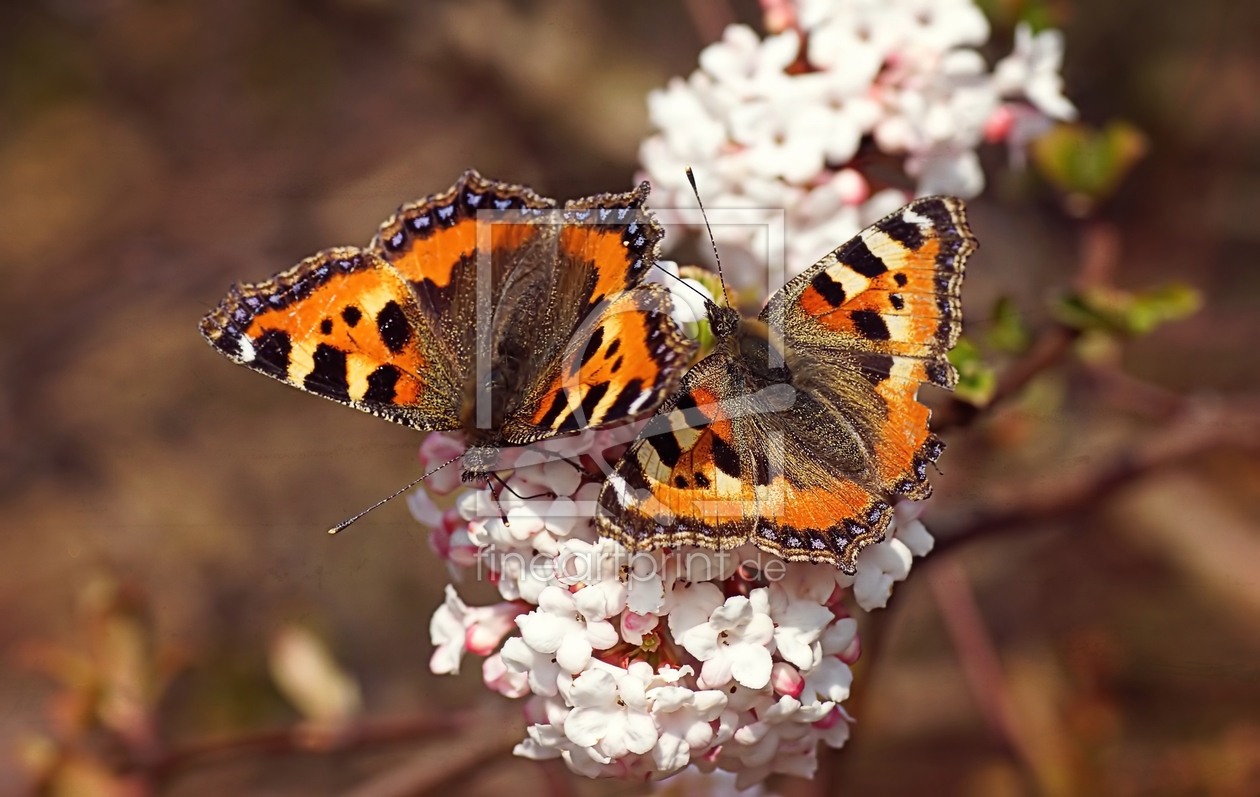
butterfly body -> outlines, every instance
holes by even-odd
[[[944,355],[956,343],[961,325],[959,295],[965,259],[975,247],[960,200],[928,197],[890,215],[817,263],[773,295],[757,319],[742,319],[732,308],[709,307],[716,350],[686,373],[675,396],[651,418],[616,466],[600,495],[597,522],[602,533],[633,549],[685,545],[729,549],[750,543],[791,561],[827,562],[851,573],[860,549],[883,538],[895,495],[921,500],[930,494],[926,468],[938,458],[944,445],[928,431],[928,410],[915,400],[921,382],[951,388],[957,376]]]
[[[213,347],[234,361],[289,384],[419,430],[462,430],[471,452],[463,464],[467,476],[490,471],[499,449],[648,415],[675,390],[682,368],[695,348],[671,319],[668,294],[661,286],[643,282],[656,260],[662,229],[643,208],[648,186],[623,194],[601,194],[560,205],[524,187],[487,180],[470,170],[448,191],[405,205],[382,225],[368,247],[328,249],[263,283],[236,286],[202,322],[201,331]]]

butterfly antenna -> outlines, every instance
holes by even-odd
[[[707,301],[709,297],[685,279],[678,275],[673,274],[658,263],[654,266],[665,274],[676,280],[681,284],[693,292],[702,299]]]
[[[381,500],[350,518],[327,530],[330,535],[339,533],[369,513],[404,493],[420,482],[460,459],[462,454],[429,471],[387,497]]]
[[[689,165],[686,169],[686,174],[700,209],[708,234],[717,265],[720,281],[722,286],[725,303],[728,307],[732,306],[726,283],[724,279],[720,257],[714,236],[711,229],[698,189],[693,171]]]

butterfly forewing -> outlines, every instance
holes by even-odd
[[[958,377],[945,355],[957,342],[961,329],[960,294],[966,259],[976,247],[961,200],[950,197],[922,198],[880,220],[792,281],[769,302],[761,317],[780,328],[798,359],[798,369],[808,372],[831,372],[832,377],[811,380],[825,398],[831,391],[845,394],[834,399],[856,409],[856,421],[864,427],[881,491],[917,499],[931,495],[926,471],[945,447],[928,429],[929,410],[917,401],[917,389],[922,382],[952,389]]]
[[[458,427],[458,393],[451,363],[440,355],[427,321],[418,313],[411,289],[396,271],[372,253],[346,247],[325,251],[264,283],[237,286],[201,324],[201,332],[215,348],[238,363],[302,389],[418,429],[452,429]]]

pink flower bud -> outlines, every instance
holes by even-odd
[[[444,560],[449,560],[450,556],[450,546],[451,532],[442,527],[435,527],[429,533],[428,540],[431,548],[438,557]]]
[[[775,662],[772,667],[771,684],[776,693],[789,696],[795,699],[800,696],[804,688],[804,679],[793,665],[786,662]]]
[[[1015,116],[1009,105],[1003,104],[994,110],[984,124],[983,129],[984,139],[990,143],[997,143],[1006,139],[1014,126]]]
[[[859,659],[861,654],[861,645],[860,636],[855,636],[853,640],[837,657],[847,665],[851,665]]]
[[[854,169],[846,168],[837,173],[832,181],[833,189],[839,197],[842,202],[848,205],[858,205],[866,201],[870,195],[869,184],[863,175]]]
[[[659,620],[655,614],[640,614],[627,610],[621,616],[621,635],[624,640],[635,645],[643,645],[643,636],[657,627]]]
[[[515,628],[515,617],[528,611],[531,607],[519,602],[505,602],[489,606],[469,609],[466,619],[465,646],[468,651],[478,655],[486,655],[493,651],[507,634]]]
[[[479,552],[479,548],[470,541],[466,528],[459,528],[452,534],[449,543],[449,554],[448,561],[455,565],[463,567],[470,567],[476,564]]]
[[[528,673],[513,673],[507,669],[499,654],[495,653],[484,660],[483,665],[483,681],[487,687],[509,698],[519,698],[529,694]]]
[[[831,712],[821,719],[811,724],[819,730],[827,730],[833,727],[842,720],[840,709],[837,705]]]
[[[426,472],[444,464],[461,455],[466,448],[461,435],[433,432],[426,436],[419,449],[419,462]],[[431,475],[426,481],[426,485],[430,492],[441,495],[449,494],[461,485],[461,469],[456,462]]]
[[[534,695],[523,704],[522,711],[526,723],[530,725],[543,724],[549,724],[550,720],[548,716],[546,699],[542,696]]]

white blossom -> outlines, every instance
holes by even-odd
[[[744,725],[735,732],[728,750],[724,746],[723,753],[738,759],[746,771],[760,775],[757,779],[776,772],[804,777],[810,777],[817,763],[814,758],[816,745],[812,732],[812,723],[824,719],[834,709],[834,703],[829,702],[804,705],[794,698],[784,695],[777,702],[760,712],[754,721]]]
[[[632,752],[640,754],[651,752],[660,736],[649,710],[643,681],[629,672],[618,677],[604,670],[584,671],[574,679],[565,700],[574,707],[565,722],[564,731],[568,739],[576,745],[597,750],[601,755],[611,759],[621,758]]]
[[[1061,31],[1050,29],[1034,34],[1028,24],[1022,22],[1016,27],[1014,51],[995,66],[994,80],[1002,96],[1023,96],[1045,115],[1055,119],[1070,120],[1076,117],[1076,107],[1062,94],[1063,82],[1060,74],[1064,49],[1064,41]]]
[[[762,208],[768,214],[744,227],[724,224],[713,232],[728,251],[733,281],[740,282],[741,264],[767,265],[765,224],[774,208],[786,211],[786,253],[789,276],[800,272],[860,230],[857,215],[836,209],[824,214],[817,209],[834,200],[828,185],[837,174],[858,172],[850,165],[864,140],[886,153],[903,157],[918,196],[942,191],[970,198],[983,190],[984,178],[975,149],[998,129],[991,121],[1014,102],[1043,118],[1069,119],[1076,111],[1062,93],[1063,35],[1050,29],[1034,35],[1025,24],[1017,28],[1014,52],[990,69],[977,49],[988,41],[989,24],[973,0],[804,0],[766,10],[783,28],[763,39],[747,26],[732,25],[699,55],[699,68],[687,79],[676,78],[648,96],[649,117],[657,133],[641,143],[640,161],[656,192],[653,203],[659,207],[695,207],[682,171],[692,166],[710,208]],[[1035,125],[1027,112],[1015,111],[1021,124],[1001,127],[1016,163]],[[851,210],[865,202],[862,192],[846,191],[844,203]],[[674,219],[666,212],[667,244],[674,242]]]
[[[531,693],[528,674],[510,670],[504,662],[500,653],[495,652],[483,660],[482,668],[483,672],[483,681],[487,687],[509,698],[521,698]]]
[[[795,599],[781,583],[769,586],[769,613],[773,621],[774,629],[773,633],[777,651],[784,660],[802,670],[811,670],[822,655],[821,647],[818,643],[823,632],[834,618],[833,613],[818,602],[805,599]]]
[[[848,737],[850,720],[841,708],[853,680],[848,665],[861,653],[857,624],[842,605],[846,595],[863,605],[871,592],[883,600],[895,579],[908,571],[909,554],[929,551],[932,539],[920,520],[922,504],[898,503],[887,540],[859,556],[856,577],[827,566],[780,562],[779,580],[730,595],[723,585],[741,579],[741,563],[766,557],[751,547],[728,552],[686,548],[633,555],[617,542],[595,538],[589,525],[598,477],[583,474],[577,486],[565,469],[550,465],[566,449],[617,457],[629,436],[608,430],[579,436],[565,446],[514,455],[509,483],[519,494],[492,499],[490,485],[467,491],[446,511],[417,498],[417,514],[449,531],[448,547],[461,533],[482,566],[512,600],[490,607],[467,607],[452,587],[431,620],[435,671],[454,672],[464,652],[486,656],[481,671],[487,688],[513,698],[531,693],[528,735],[515,749],[523,758],[561,758],[572,771],[588,777],[654,778],[696,767],[731,769],[746,786],[773,772],[806,775],[814,768],[816,744],[842,745]],[[695,665],[649,664],[641,658],[659,650],[664,639]],[[513,624],[521,631],[493,650]]]
[[[458,673],[463,653],[467,650],[479,655],[487,655],[497,647],[509,631],[521,609],[518,604],[504,603],[486,607],[468,607],[459,597],[453,586],[448,584],[445,589],[445,602],[435,611],[430,623],[430,638],[436,649],[430,663],[431,671],[437,674]]]
[[[714,733],[711,723],[720,716],[727,703],[726,693],[714,690],[693,691],[680,686],[662,686],[648,690],[647,695],[651,702],[651,715],[660,732],[652,753],[653,759],[662,774],[679,770],[689,763],[694,752],[702,751],[713,741]]]
[[[506,668],[511,672],[525,675],[530,689],[534,694],[544,696],[555,696],[558,692],[558,680],[561,674],[561,669],[554,655],[536,650],[525,642],[522,637],[512,637],[506,640],[500,653],[501,658]]]
[[[768,589],[760,588],[752,591],[748,597],[740,595],[730,597],[712,612],[708,620],[686,630],[678,641],[703,664],[699,680],[700,685],[709,688],[724,686],[733,679],[740,684],[755,689],[763,687],[769,682],[772,665],[771,651],[768,646],[774,642],[774,624],[769,615]]]
[[[907,546],[894,538],[890,537],[881,542],[863,549],[858,556],[858,567],[853,589],[855,599],[864,610],[885,607],[890,596],[893,583],[905,579],[909,572],[913,555]]]
[[[585,615],[570,592],[557,586],[548,586],[539,594],[538,609],[516,619],[525,644],[539,653],[554,655],[556,662],[563,671],[576,674],[583,671],[589,662],[594,649],[606,649],[617,643],[618,636],[615,628],[603,617]]]

